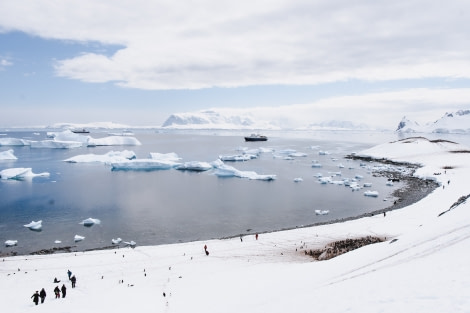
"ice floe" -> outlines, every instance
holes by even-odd
[[[5,242],[5,246],[8,247],[16,246],[18,242],[18,240],[6,240]]]
[[[76,235],[74,237],[74,242],[79,242],[84,240],[85,238],[84,236]]]
[[[364,196],[373,197],[378,197],[379,194],[378,191],[372,191],[368,190],[364,192]]]
[[[82,147],[84,145],[80,142],[76,141],[61,141],[53,139],[49,140],[35,141],[30,141],[30,147],[33,148],[40,148],[59,149],[70,149]]]
[[[38,220],[40,221],[33,221],[28,224],[27,224],[23,226],[33,231],[41,231],[42,229],[42,220]]]
[[[102,222],[98,219],[90,218],[88,218],[84,220],[79,223],[80,224],[81,224],[86,227],[90,227],[96,224],[100,224]]]
[[[118,237],[119,238],[114,239],[114,238],[111,240],[112,244],[120,244],[122,241],[122,239]]]
[[[31,178],[40,176],[43,177],[48,177],[50,174],[47,172],[45,172],[37,174],[33,173],[31,168],[11,168],[9,169],[5,169],[0,171],[0,179],[5,180],[12,179],[17,180],[21,180],[27,178]]]
[[[226,165],[221,162],[223,164],[217,163],[213,163],[213,165],[215,165],[214,175],[221,177],[232,177],[247,178],[251,180],[260,180],[269,181],[274,180],[276,179],[276,175],[262,175],[257,173],[253,171],[241,171],[231,166]]]
[[[114,162],[119,162],[134,159],[136,158],[136,154],[133,151],[125,150],[123,151],[111,151],[107,153],[100,155],[92,154],[78,155],[64,160],[65,162],[74,163],[99,163],[110,164]]]
[[[206,171],[212,169],[212,165],[207,162],[191,161],[189,161],[176,166],[175,168],[179,170],[198,171]]]
[[[0,146],[26,146],[30,145],[30,141],[28,140],[21,139],[17,138],[12,138],[6,137],[8,138],[0,138]]]
[[[329,210],[315,210],[315,214],[318,215],[325,215],[329,214]]]
[[[1,151],[0,154],[0,160],[17,160],[17,158],[14,154],[14,150],[10,149],[11,150]]]
[[[165,170],[170,169],[179,165],[179,164],[172,161],[159,160],[151,159],[135,159],[131,160],[124,161],[111,163],[112,169],[115,170]]]
[[[301,182],[304,180],[302,178],[298,177],[296,178],[294,178],[294,182]]]

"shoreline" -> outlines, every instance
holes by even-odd
[[[440,186],[437,182],[432,180],[419,178],[414,176],[415,171],[421,166],[416,164],[404,162],[397,162],[382,158],[378,159],[363,156],[347,155],[346,158],[371,162],[371,161],[384,164],[407,167],[411,172],[404,174],[398,171],[375,171],[374,175],[386,177],[390,180],[397,180],[404,183],[403,187],[395,190],[392,195],[397,198],[392,205],[385,208],[372,211],[355,216],[348,217],[322,222],[261,232],[258,233],[262,234],[280,232],[289,230],[341,223],[375,215],[398,209],[404,208],[419,201],[427,196]],[[73,250],[78,246],[73,246],[55,247],[47,249],[42,249],[24,254],[13,251],[5,253],[0,253],[0,257],[26,256],[31,255],[46,255],[64,253],[72,253],[116,249],[125,248],[128,246],[114,245],[99,247],[82,250]],[[238,234],[217,238],[211,238],[206,240],[225,240],[235,238],[242,236],[254,235],[256,233],[246,232],[248,233]],[[193,240],[188,242],[195,242],[201,240]],[[184,242],[177,242],[176,244]]]

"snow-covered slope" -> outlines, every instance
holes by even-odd
[[[260,234],[259,238],[252,235],[231,239],[201,241],[162,246],[126,248],[63,254],[6,257],[0,264],[0,289],[5,307],[9,313],[36,311],[50,313],[69,312],[170,312],[240,313],[265,312],[276,313],[313,311],[325,313],[348,312],[374,313],[379,312],[392,313],[467,312],[470,307],[470,253],[470,207],[468,181],[470,174],[470,154],[465,147],[453,143],[413,138],[407,140],[378,146],[358,154],[423,164],[417,174],[422,177],[434,177],[442,186],[422,200],[406,208],[342,223]],[[326,261],[314,261],[305,251],[321,248],[332,241],[365,236],[381,236],[387,241],[361,248]],[[30,296],[43,287],[48,294],[45,303],[35,307]],[[68,288],[66,298],[54,299],[52,289],[63,284]],[[68,268],[77,276],[77,287],[73,289],[67,277]],[[61,280],[60,284],[53,284],[54,276]],[[210,254],[203,253],[205,244]]]
[[[405,117],[401,120],[398,126],[396,131],[400,132],[409,133],[415,132],[428,133],[443,133],[466,134],[470,134],[470,110],[460,110],[453,113],[447,113],[442,117],[434,122],[421,126],[417,123],[410,120]]]

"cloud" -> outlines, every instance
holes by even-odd
[[[4,70],[6,67],[14,65],[13,64],[13,63],[5,59],[0,59],[0,70]]]
[[[244,109],[212,108],[212,110],[230,115],[244,115],[248,114],[259,120],[270,121],[283,128],[292,128],[305,127],[313,123],[335,120],[348,121],[366,124],[371,127],[382,129],[395,129],[401,119],[405,115],[411,119],[423,124],[434,121],[443,116],[446,111],[453,112],[469,108],[470,98],[470,88],[452,89],[439,89],[417,88],[398,91],[381,92],[350,96],[341,96],[326,98],[312,103],[288,105],[275,107],[259,107]]]
[[[450,0],[444,6],[421,0],[399,1],[372,1],[368,0],[298,1],[279,0],[269,1],[243,1],[205,0],[182,3],[175,1],[94,1],[90,0],[59,2],[53,1],[19,1],[0,3],[0,11],[10,13],[0,21],[0,28],[18,30],[44,37],[63,40],[96,41],[106,44],[115,44],[124,46],[111,56],[88,52],[57,61],[55,68],[58,76],[89,82],[114,82],[122,87],[155,90],[160,89],[189,89],[279,84],[316,84],[354,79],[373,81],[401,79],[418,79],[430,77],[470,78],[470,44],[466,28],[470,3]],[[17,16],[29,16],[21,20]]]

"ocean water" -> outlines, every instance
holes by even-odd
[[[31,167],[34,173],[49,172],[50,177],[36,177],[30,180],[0,180],[0,254],[15,252],[22,254],[55,247],[73,246],[74,252],[111,246],[111,239],[119,237],[126,241],[134,241],[139,245],[155,245],[225,237],[299,227],[358,215],[391,206],[391,192],[403,185],[386,186],[386,178],[374,176],[359,165],[359,161],[345,160],[344,156],[384,142],[399,139],[394,133],[341,132],[268,132],[269,141],[244,143],[243,132],[213,131],[179,131],[159,132],[151,130],[135,131],[135,136],[143,145],[137,146],[84,147],[73,149],[41,149],[0,146],[0,151],[13,149],[18,161],[0,161],[0,170],[16,167]],[[217,177],[210,172],[192,172],[175,170],[137,171],[112,171],[110,166],[102,164],[67,163],[62,160],[81,154],[102,154],[112,151],[133,150],[139,158],[146,158],[152,152],[166,153],[175,152],[185,161],[214,161],[221,155],[236,155],[242,147],[251,148],[271,148],[277,156],[282,150],[291,149],[308,155],[288,160],[273,157],[273,153],[263,153],[256,159],[244,162],[225,162],[239,170],[278,175],[275,181],[262,181],[228,177]],[[356,175],[363,175],[361,182],[369,182],[380,194],[378,198],[364,197],[363,190],[354,192],[345,186],[319,184],[315,174],[320,173],[325,176],[341,172],[335,179],[352,178]],[[0,131],[2,138],[9,137],[37,140],[46,139],[45,131]],[[42,232],[33,232],[23,226],[34,220],[43,220]],[[78,224],[83,220],[90,217],[101,220],[101,224],[88,227]],[[2,244],[7,240],[18,240],[18,246],[7,248]],[[91,136],[96,138],[106,136],[106,132],[91,132]],[[330,210],[329,215],[316,215],[314,210]],[[311,168],[313,159],[323,164],[322,168]],[[86,239],[75,244],[74,235],[83,235]],[[329,155],[319,155],[319,150],[328,151]],[[301,177],[303,182],[293,182],[296,177]],[[341,162],[345,167],[339,168]]]

